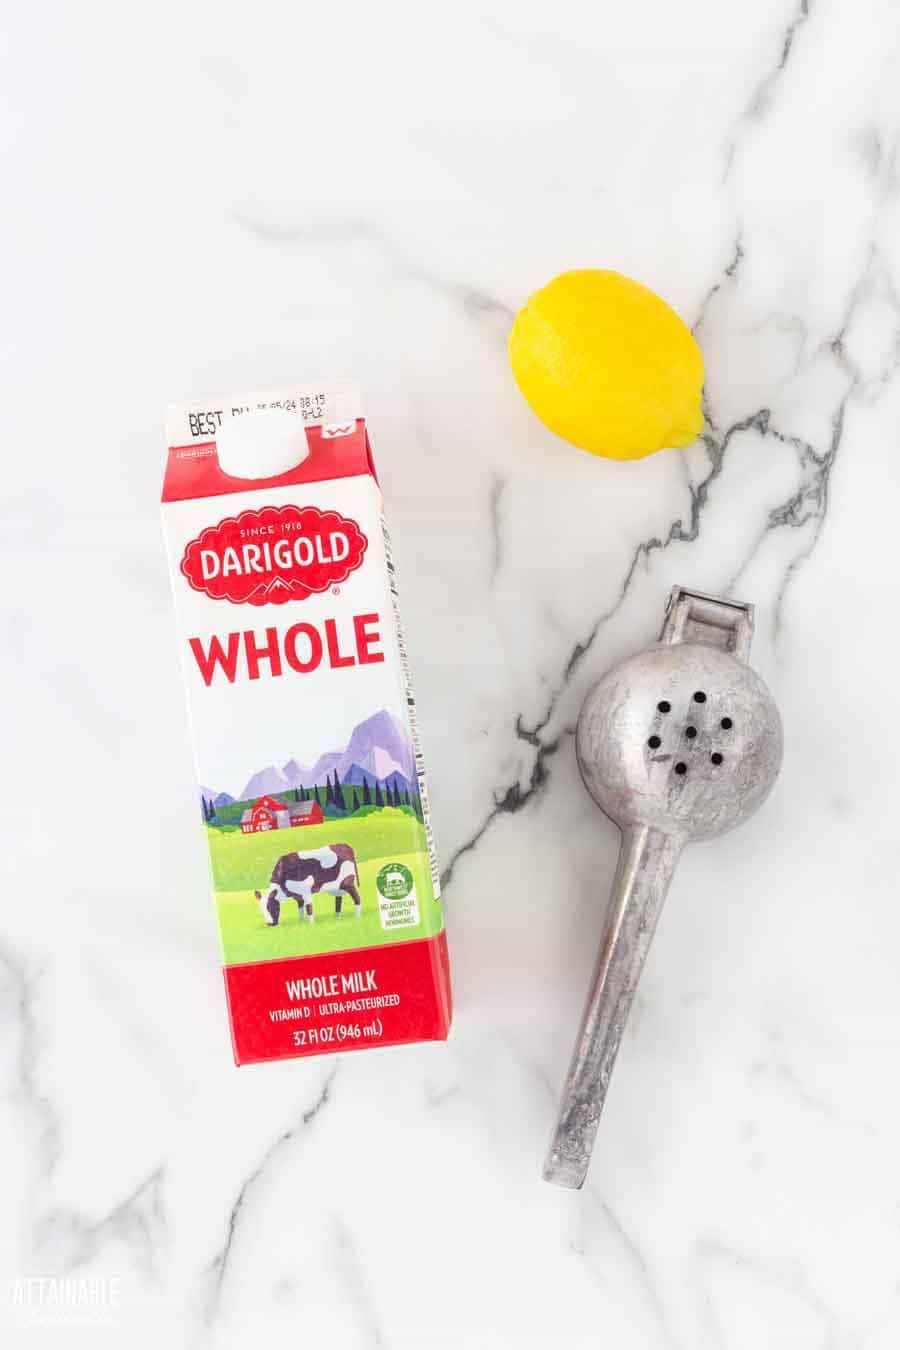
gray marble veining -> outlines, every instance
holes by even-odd
[[[3,491],[0,495],[4,732],[0,944],[0,1324],[22,1345],[48,1315],[49,1281],[94,1280],[121,1343],[228,1346],[295,1341],[330,1347],[613,1345],[619,1350],[745,1350],[749,1346],[892,1350],[900,1340],[900,1201],[893,1182],[900,1100],[892,1071],[898,1043],[894,686],[900,359],[900,24],[895,5],[766,0],[754,6],[520,7],[317,7],[89,3],[11,13],[4,81]],[[235,1072],[228,1057],[215,932],[200,841],[157,512],[164,404],[180,395],[335,374],[362,385],[390,514],[447,898],[458,1016],[448,1046],[303,1064]],[[537,1175],[616,863],[617,837],[580,786],[573,745],[578,708],[601,673],[652,640],[661,601],[674,583],[758,602],[754,660],[792,728],[776,793],[742,830],[682,857],[678,917],[663,911],[632,1011],[603,1124],[604,1147],[580,1193],[546,1188]],[[631,465],[597,461],[558,442],[531,417],[509,375],[504,342],[513,313],[553,272],[576,265],[614,266],[660,291],[692,325],[706,357],[705,432],[694,446]],[[73,1345],[98,1343],[98,1329],[69,1320],[52,1334]]]

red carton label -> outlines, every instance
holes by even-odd
[[[450,1025],[450,1011],[445,934],[437,938],[316,957],[225,967],[225,982],[230,1005],[235,1056],[237,1063],[257,1062],[297,1054],[313,1054],[445,1038]]]
[[[283,604],[322,592],[343,582],[362,563],[368,542],[356,522],[345,518],[335,511],[323,512],[314,507],[284,506],[245,511],[207,528],[187,545],[179,568],[193,590],[236,604],[247,603],[252,605]]]

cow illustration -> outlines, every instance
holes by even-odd
[[[353,848],[344,842],[321,848],[288,853],[279,858],[272,871],[270,884],[266,892],[255,890],[255,895],[268,926],[277,926],[282,903],[291,899],[296,900],[301,918],[307,917],[311,923],[314,919],[313,896],[323,893],[335,895],[335,916],[341,918],[343,897],[348,894],[354,902],[356,918],[361,916],[358,866]]]

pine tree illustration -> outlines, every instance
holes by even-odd
[[[360,806],[358,794],[355,789],[352,794],[352,810],[354,813],[359,810],[359,804]]]
[[[372,800],[369,786],[367,778],[364,775],[363,784],[363,805],[370,805]]]
[[[375,789],[374,802],[377,807],[382,807],[384,804],[384,800],[379,782],[376,779]]]
[[[335,768],[334,779],[334,793],[333,791],[335,805],[342,810],[347,809],[342,786],[336,769]]]
[[[326,804],[334,805],[334,795],[330,777],[326,776],[326,782],[327,786],[326,791]]]

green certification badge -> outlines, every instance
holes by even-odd
[[[419,912],[414,878],[410,869],[404,863],[392,862],[384,865],[378,873],[376,878],[381,924],[385,930],[419,925]]]

